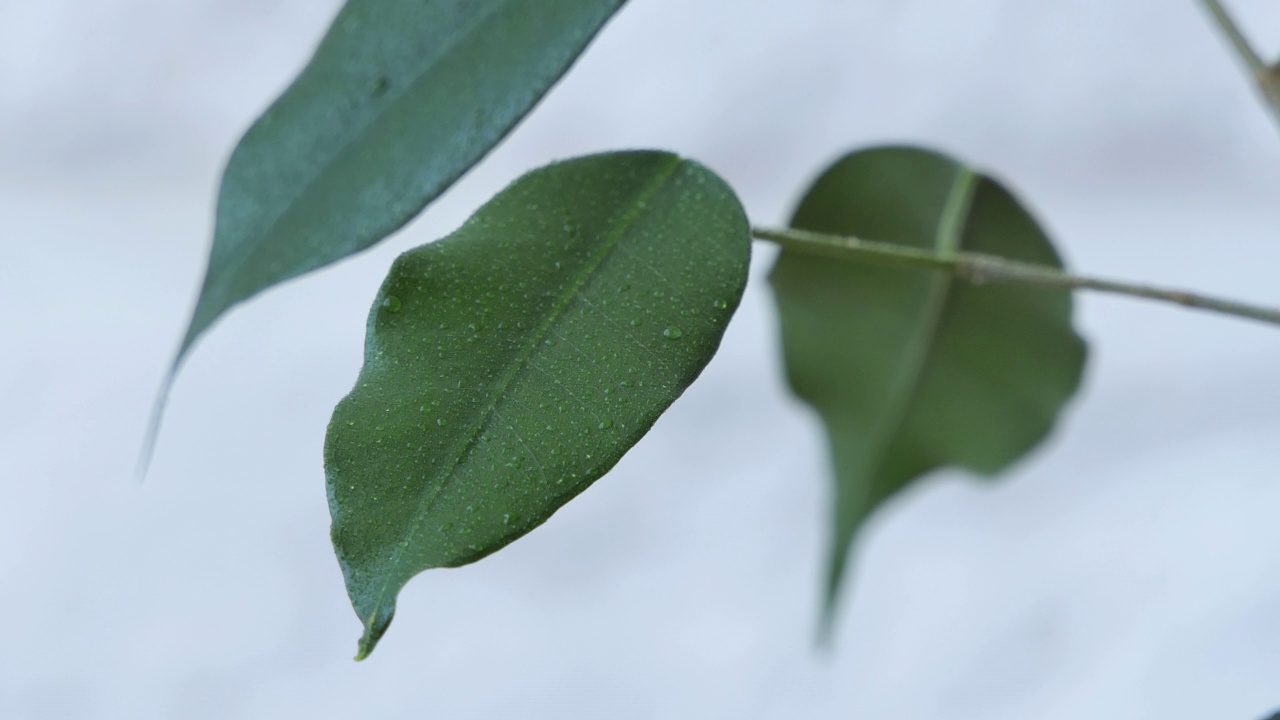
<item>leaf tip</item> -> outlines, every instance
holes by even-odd
[[[366,659],[370,656],[377,644],[381,636],[381,633],[375,633],[371,619],[370,623],[366,625],[364,633],[358,642],[357,652],[354,658],[354,662],[360,662]]]
[[[834,645],[835,612],[831,603],[825,603],[819,617],[813,641],[814,647],[817,652],[826,655],[832,652]]]
[[[838,588],[828,588],[824,594],[814,638],[814,645],[819,652],[828,653],[833,650],[835,643],[835,633],[838,611]]]
[[[208,326],[208,322],[201,322],[201,313],[204,297],[203,288],[196,308],[158,391],[150,415],[139,455],[135,464],[134,479],[137,484],[142,484],[150,468],[168,399],[180,368],[195,340]]]
[[[839,603],[842,593],[852,540],[852,535],[840,538],[835,541],[825,584],[824,583],[822,602],[815,637],[815,645],[820,651],[829,652],[834,649],[839,610]]]
[[[388,628],[393,616],[393,611],[379,612],[374,613],[365,624],[364,632],[358,643],[357,653],[354,658],[357,663],[369,657]]]
[[[134,468],[134,479],[137,484],[142,484],[148,472],[154,453],[166,404],[175,378],[176,369],[181,356],[179,355],[165,377],[155,399],[150,415],[140,451]]]

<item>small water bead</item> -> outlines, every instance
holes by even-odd
[[[719,299],[714,301],[714,308],[722,310],[727,309],[728,304],[725,300]]]
[[[607,430],[613,427],[613,420],[607,418],[598,424],[598,428],[602,430]]]
[[[634,327],[640,327],[644,323],[643,319],[638,318],[631,320],[630,324]]]
[[[663,336],[672,340],[678,340],[684,335],[681,329],[675,326],[666,328],[663,332]]]
[[[402,303],[399,298],[393,295],[389,295],[382,301],[382,306],[390,313],[398,313],[402,307]]]
[[[446,418],[438,418],[436,422],[438,426],[442,427],[446,426],[448,422]]]

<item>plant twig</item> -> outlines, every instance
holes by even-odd
[[[1226,37],[1254,80],[1278,120],[1280,120],[1280,74],[1264,60],[1259,55],[1220,0],[1200,0],[1201,4],[1213,19],[1221,31]]]
[[[1148,299],[1272,324],[1280,326],[1280,309],[1266,308],[1181,290],[1075,275],[1054,267],[1019,261],[993,255],[963,251],[943,252],[891,243],[791,229],[753,228],[753,235],[759,239],[773,242],[788,250],[893,267],[950,273],[957,278],[974,284],[1005,283],[1055,289],[1083,289]]]
[[[1219,0],[1200,0],[1201,4],[1212,17],[1220,29],[1230,42],[1237,54],[1245,64],[1251,74],[1260,77],[1267,73],[1268,68],[1266,63],[1259,56],[1226,9]]]

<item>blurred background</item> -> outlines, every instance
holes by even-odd
[[[1080,296],[1078,322],[1093,348],[1085,389],[1049,442],[995,486],[942,472],[892,503],[863,534],[835,648],[814,646],[829,497],[825,452],[815,417],[787,395],[781,380],[774,313],[764,280],[774,249],[757,245],[752,285],[717,357],[701,379],[614,471],[527,538],[473,567],[422,574],[402,592],[395,626],[368,662],[351,663],[359,631],[330,548],[320,449],[329,412],[357,376],[367,308],[394,255],[449,232],[483,201],[527,169],[561,157],[630,146],[672,149],[704,162],[732,182],[758,224],[781,223],[804,184],[840,152],[897,140],[941,147],[1004,178],[1040,213],[1073,268],[1280,304],[1280,136],[1223,41],[1192,0],[787,0],[633,0],[527,122],[414,225],[370,252],[241,306],[202,340],[177,381],[148,481],[131,479],[148,413],[191,306],[203,268],[219,169],[239,134],[300,68],[339,4],[336,0],[0,0],[0,609],[0,718],[726,718],[1253,720],[1280,706],[1280,332],[1262,325],[1110,297]],[[1262,48],[1280,49],[1280,6],[1269,0],[1236,0],[1231,6]]]

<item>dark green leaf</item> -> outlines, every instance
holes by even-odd
[[[273,285],[337,261],[366,248],[398,229],[493,148],[550,88],[625,0],[348,0],[303,73],[244,136],[229,161],[220,190],[214,241],[202,290],[178,357],[227,309]]]
[[[745,285],[751,238],[744,214],[731,189],[705,168],[666,153],[635,152],[596,156],[564,162],[530,173],[490,201],[453,235],[400,256],[380,291],[370,315],[365,365],[354,389],[335,409],[326,442],[326,471],[333,524],[332,537],[355,610],[365,626],[358,657],[368,655],[391,621],[398,592],[410,578],[424,569],[457,566],[480,559],[533,529],[611,468],[697,376],[715,352]]]
[[[825,619],[830,622],[850,546],[859,527],[878,505],[915,480],[938,467],[956,466],[989,476],[1000,472],[1043,440],[1079,384],[1086,352],[1071,324],[1072,300],[1067,291],[966,284],[947,275],[876,266],[784,251],[770,276],[780,311],[786,370],[792,390],[820,413],[827,431],[836,477],[835,513]],[[962,249],[1060,267],[1060,260],[1041,227],[1002,186],[943,156],[918,149],[889,146],[848,155],[824,173],[805,196],[791,223],[796,228],[946,251]]]

